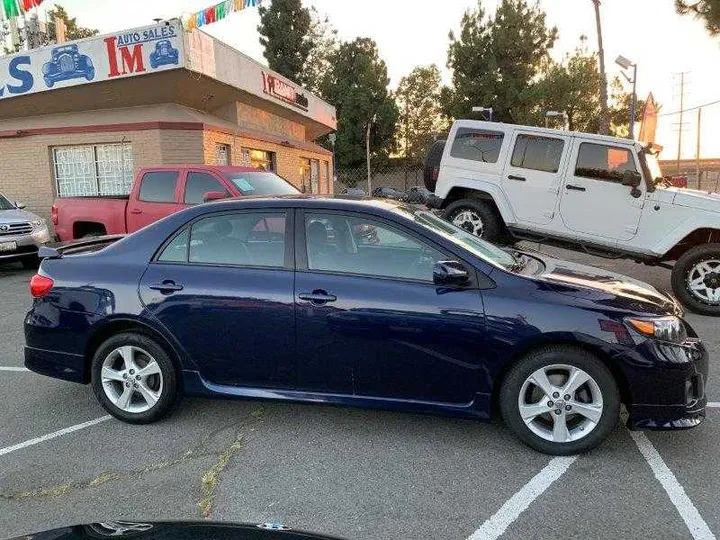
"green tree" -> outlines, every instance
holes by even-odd
[[[48,43],[55,43],[57,40],[57,33],[55,20],[58,18],[64,21],[66,29],[64,38],[68,41],[86,38],[94,36],[100,32],[96,29],[86,28],[78,25],[76,17],[71,17],[62,5],[56,5],[54,8],[49,10],[47,14],[48,21],[47,28],[47,35]]]
[[[453,70],[453,89],[445,89],[442,95],[445,111],[449,117],[469,117],[473,106],[492,107],[496,116],[502,121],[513,123],[528,121],[536,107],[534,85],[539,74],[548,57],[548,51],[557,39],[557,29],[546,27],[545,14],[537,4],[531,5],[525,0],[502,0],[493,17],[487,17],[482,5],[482,0],[478,0],[477,9],[467,11],[463,16],[460,33],[457,37],[451,31],[448,55],[448,67]]]
[[[720,1],[716,0],[694,0],[690,1],[682,0],[675,0],[675,6],[678,13],[682,15],[692,15],[704,21],[707,31],[713,36],[720,35]]]
[[[375,159],[387,158],[393,144],[398,112],[394,99],[388,90],[389,79],[385,62],[380,59],[376,43],[370,38],[358,38],[353,41],[341,44],[331,58],[331,68],[325,75],[321,84],[321,92],[324,98],[337,107],[338,123],[336,146],[336,157],[339,167],[357,167],[362,165],[366,158],[365,144],[367,125],[371,123],[370,147]]]
[[[310,11],[302,6],[301,0],[273,0],[269,7],[259,7],[260,24],[257,28],[260,35],[260,42],[264,49],[264,55],[271,69],[296,82],[303,84],[303,70],[312,47],[309,37],[311,25],[311,18]]]
[[[441,76],[439,68],[435,64],[428,66],[416,67],[406,76],[400,80],[395,96],[400,115],[398,121],[396,134],[397,140],[396,147],[400,156],[407,158],[412,164],[417,165],[422,163],[428,148],[434,139],[435,134],[444,130],[447,126],[441,115],[440,93],[441,87]]]
[[[337,36],[337,30],[333,28],[327,16],[320,16],[315,7],[311,7],[311,14],[312,20],[308,34],[308,40],[311,46],[303,70],[303,81],[306,88],[315,93],[320,93],[323,76],[331,69],[331,58],[340,45]]]
[[[535,87],[539,107],[533,123],[543,124],[546,111],[561,111],[567,113],[568,128],[573,131],[580,131],[594,133],[598,132],[600,127],[601,105],[599,92],[601,81],[596,55],[588,52],[583,35],[581,44],[573,53],[566,55],[562,62],[549,61],[542,77]]]

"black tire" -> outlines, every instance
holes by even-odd
[[[36,256],[32,256],[34,257],[29,257],[21,259],[21,263],[24,269],[35,270],[39,268],[41,260]]]
[[[428,152],[424,163],[423,174],[424,186],[430,191],[434,193],[442,157],[445,148],[446,142],[445,140],[438,140],[432,144]]]
[[[618,422],[621,400],[617,384],[607,367],[595,356],[581,349],[565,345],[554,345],[540,348],[532,351],[521,359],[511,368],[503,379],[499,394],[499,407],[503,420],[510,430],[526,445],[538,451],[553,455],[571,455],[585,452],[599,445],[612,431]],[[537,370],[555,364],[565,364],[581,369],[593,378],[599,387],[603,402],[603,409],[599,420],[593,429],[581,439],[563,443],[546,440],[532,431],[521,417],[518,401],[524,382]]]
[[[445,209],[444,214],[446,220],[452,223],[459,216],[464,212],[469,212],[479,217],[482,222],[482,231],[478,236],[490,242],[498,244],[506,244],[511,242],[511,240],[502,218],[493,204],[489,201],[481,199],[468,198],[458,200],[452,203]],[[476,235],[476,231],[469,226],[459,225],[464,229]]]
[[[177,371],[173,362],[166,351],[151,338],[142,334],[131,332],[116,334],[104,342],[96,351],[93,357],[91,367],[91,382],[96,397],[102,406],[113,416],[125,422],[133,424],[147,424],[157,421],[169,414],[179,401],[180,396]],[[162,374],[162,388],[158,400],[149,410],[142,412],[129,412],[121,409],[112,402],[104,390],[101,375],[104,361],[113,351],[124,346],[134,346],[148,352],[159,366]]]
[[[720,316],[720,301],[716,302],[701,299],[693,293],[689,287],[688,279],[695,266],[701,262],[713,260],[720,261],[720,243],[711,243],[694,247],[681,255],[673,267],[671,281],[673,292],[683,305],[697,313],[712,316]],[[720,273],[717,278],[711,277],[716,283],[720,284]]]

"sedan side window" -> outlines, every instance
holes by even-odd
[[[433,282],[433,267],[436,262],[448,258],[436,249],[414,238],[400,230],[373,219],[335,214],[306,214],[305,226],[309,270],[339,273],[343,273]]]
[[[158,258],[160,262],[276,268],[283,268],[285,264],[285,244],[286,214],[282,212],[242,212],[244,213],[216,215],[196,221],[192,226],[176,236],[166,247]]]

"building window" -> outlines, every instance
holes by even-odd
[[[225,144],[216,144],[216,161],[217,165],[226,166],[231,165],[231,150],[229,145]]]
[[[249,167],[260,168],[267,171],[276,171],[276,156],[274,152],[269,152],[261,150],[247,149],[242,149],[242,165]]]
[[[129,195],[133,182],[133,164],[132,145],[128,143],[118,144],[93,145],[58,147],[53,148],[53,165],[58,197],[107,196]]]
[[[315,194],[319,193],[319,184],[320,164],[319,160],[306,158],[301,158],[301,164],[300,173],[302,180],[302,185],[311,193]]]

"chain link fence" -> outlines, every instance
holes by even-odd
[[[383,165],[375,165],[371,167],[370,191],[368,183],[368,172],[366,167],[350,168],[338,170],[335,185],[335,193],[340,194],[345,193],[349,190],[362,190],[366,194],[379,188],[387,188],[405,193],[413,187],[424,187],[422,168],[416,164],[390,162]]]

